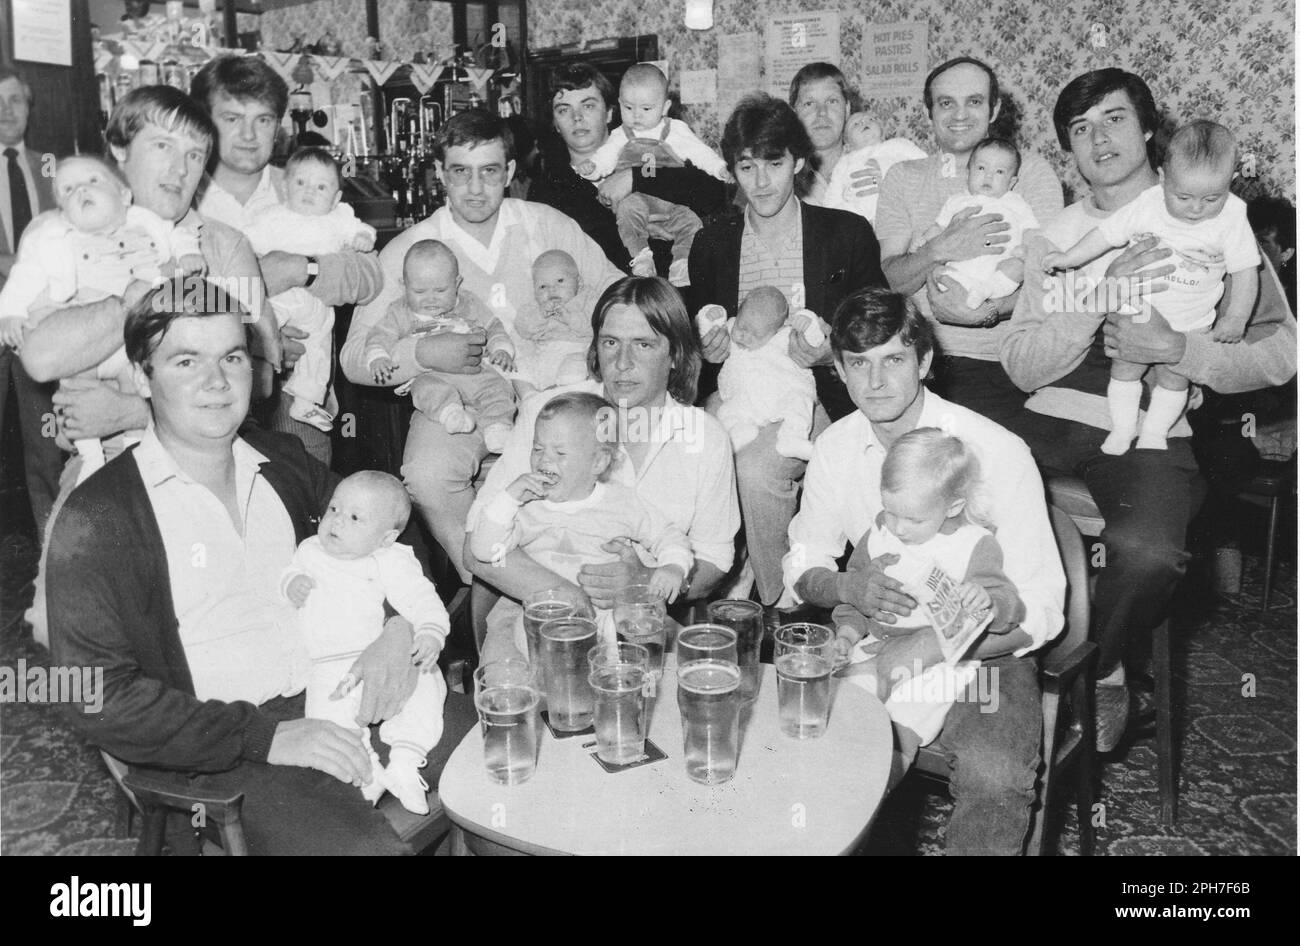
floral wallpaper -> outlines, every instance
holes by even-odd
[[[841,11],[841,66],[852,83],[860,75],[865,24],[922,18],[929,23],[929,66],[965,53],[989,60],[1020,114],[1019,138],[1050,161],[1075,195],[1085,190],[1069,159],[1057,146],[1050,110],[1063,84],[1084,71],[1114,65],[1143,75],[1173,123],[1196,117],[1217,118],[1236,133],[1244,160],[1238,190],[1249,196],[1265,191],[1296,199],[1294,0],[1143,0],[872,0],[870,6],[839,0],[714,0],[714,29],[694,32],[683,27],[683,0],[652,5],[640,0],[532,0],[528,4],[529,41],[532,48],[646,33],[659,35],[661,56],[668,58],[674,88],[679,70],[715,67],[718,34],[763,30],[768,16],[805,10]],[[320,0],[263,14],[260,21],[265,44],[286,49],[298,35],[312,43],[328,24],[351,55],[362,51],[365,21],[363,0]],[[380,31],[391,58],[406,58],[446,40],[451,34],[450,5],[419,0],[387,0],[380,4]],[[894,119],[891,131],[931,148],[928,119],[918,96],[872,103]],[[680,113],[706,141],[716,144],[725,118],[707,107],[688,106]]]
[[[299,36],[308,44],[313,44],[330,29],[341,44],[344,54],[361,57],[365,51],[366,25],[364,0],[317,0],[313,2],[264,12],[261,16],[262,44],[268,48],[288,50]],[[431,53],[437,46],[452,42],[452,8],[450,4],[417,0],[384,0],[378,5],[380,39],[384,43],[384,58],[408,61],[418,52]]]
[[[1173,121],[1212,117],[1235,131],[1243,156],[1254,154],[1253,169],[1243,162],[1241,189],[1249,197],[1262,190],[1296,200],[1294,0],[1080,0],[872,0],[871,5],[840,0],[714,0],[714,30],[694,32],[683,27],[683,0],[670,0],[658,8],[637,0],[531,0],[527,8],[531,48],[645,33],[658,33],[661,57],[668,58],[673,86],[679,70],[715,67],[718,33],[757,31],[762,34],[768,16],[807,10],[841,10],[841,67],[852,83],[860,73],[865,24],[917,19],[929,21],[929,66],[965,53],[988,60],[1019,109],[1021,142],[1045,156],[1077,196],[1085,187],[1057,143],[1050,113],[1059,90],[1073,77],[1091,69],[1115,65],[1143,76]],[[894,118],[892,133],[909,137],[928,150],[933,144],[920,96],[872,103]],[[722,120],[708,107],[690,106],[681,115],[704,139],[717,144]],[[1105,27],[1105,46],[1098,46],[1094,23]]]

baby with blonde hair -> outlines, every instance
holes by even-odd
[[[1025,606],[1002,568],[1003,554],[982,510],[979,462],[966,443],[936,428],[917,428],[895,440],[884,461],[881,477],[881,510],[873,526],[856,542],[846,573],[867,568],[873,561],[901,584],[902,590],[922,604],[892,625],[880,624],[850,605],[842,604],[833,611],[839,654],[856,665],[848,671],[853,681],[878,694],[898,729],[900,744],[914,749],[936,738],[952,701],[949,697],[972,680],[977,660],[947,665],[938,635],[960,624],[961,612],[971,616],[991,615],[987,633],[1006,634],[1024,618]],[[878,656],[884,639],[919,632],[926,634],[904,661],[890,661]],[[954,679],[935,685],[935,678],[950,673]]]

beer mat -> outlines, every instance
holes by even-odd
[[[663,760],[667,758],[666,754],[648,738],[645,743],[645,754],[636,760],[622,764],[611,764],[601,760],[596,752],[590,753],[591,757],[608,773],[614,773]]]
[[[593,735],[595,731],[594,726],[590,725],[582,730],[572,731],[560,731],[554,728],[550,721],[548,711],[541,711],[540,716],[553,737],[558,740],[566,739],[581,736]]]

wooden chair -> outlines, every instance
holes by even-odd
[[[124,803],[122,815],[127,836],[131,833],[134,814],[140,814],[142,827],[136,852],[137,856],[158,856],[163,852],[168,813],[180,812],[188,816],[201,810],[206,823],[217,830],[202,833],[202,853],[241,856],[249,854],[242,824],[242,794],[226,797],[206,796],[179,790],[175,783],[145,769],[130,769],[124,762],[101,750],[106,767],[121,791]],[[451,829],[451,823],[440,802],[435,786],[428,791],[427,800],[430,810],[426,816],[408,812],[392,794],[384,795],[378,807],[400,839],[417,852],[429,849]],[[450,662],[445,672],[450,692],[462,694],[466,693],[467,662],[458,660]],[[469,621],[469,589],[462,588],[453,599],[449,608],[453,628]],[[449,756],[454,746],[446,746]]]
[[[1160,823],[1171,826],[1176,818],[1176,763],[1173,726],[1170,622],[1167,618],[1153,630],[1151,639],[1153,688],[1155,701],[1155,727],[1158,762],[1158,787],[1160,799]],[[1046,483],[1051,504],[1067,513],[1084,536],[1095,538],[1101,535],[1105,522],[1083,480],[1075,477],[1052,477]]]
[[[1276,558],[1276,545],[1281,505],[1284,498],[1296,494],[1296,468],[1294,459],[1288,462],[1266,462],[1263,469],[1238,495],[1239,500],[1268,509],[1268,526],[1266,542],[1264,587],[1261,605],[1261,613],[1268,611],[1272,592]]]
[[[1048,509],[1067,578],[1065,626],[1061,634],[1039,653],[1043,716],[1042,755],[1044,762],[1039,795],[1039,808],[1027,850],[1038,856],[1044,852],[1046,815],[1053,788],[1058,784],[1057,774],[1076,764],[1075,792],[1082,855],[1090,856],[1093,851],[1092,813],[1094,774],[1095,721],[1093,714],[1093,691],[1097,646],[1087,640],[1090,612],[1086,554],[1080,533],[1069,516],[1057,508]],[[920,749],[914,767],[926,776],[946,783],[950,770],[946,756],[930,746]]]

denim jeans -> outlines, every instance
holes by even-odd
[[[1006,656],[982,662],[980,673],[997,675],[988,679],[996,688],[996,712],[987,712],[988,707],[970,698],[953,705],[932,748],[944,753],[952,770],[949,786],[955,805],[946,834],[947,855],[1021,855],[1028,832],[1040,758],[1042,715],[1038,671],[1035,658]]]
[[[797,508],[798,486],[807,466],[806,461],[780,456],[774,447],[781,424],[773,423],[761,428],[757,438],[735,454],[738,494],[744,525],[746,543],[761,602],[772,606],[781,596],[784,588],[781,562],[789,547],[788,530]],[[816,436],[829,425],[829,418],[819,404],[814,411],[812,437]]]
[[[412,414],[401,471],[415,508],[466,584],[471,578],[463,563],[466,518],[475,497],[475,479],[487,454],[481,430],[477,429],[469,433],[451,434],[438,422],[417,411]]]
[[[1173,592],[1186,571],[1190,556],[1187,550],[1188,525],[1204,498],[1205,486],[1187,438],[1169,438],[1167,450],[1133,449],[1118,457],[1099,451],[1107,432],[1087,425],[1028,411],[1011,429],[1027,441],[1046,479],[1056,474],[1083,478],[1105,522],[1101,538],[1105,557],[1093,596],[1091,637],[1100,647],[1098,677],[1109,675],[1122,660],[1131,634],[1146,634],[1164,619]]]

